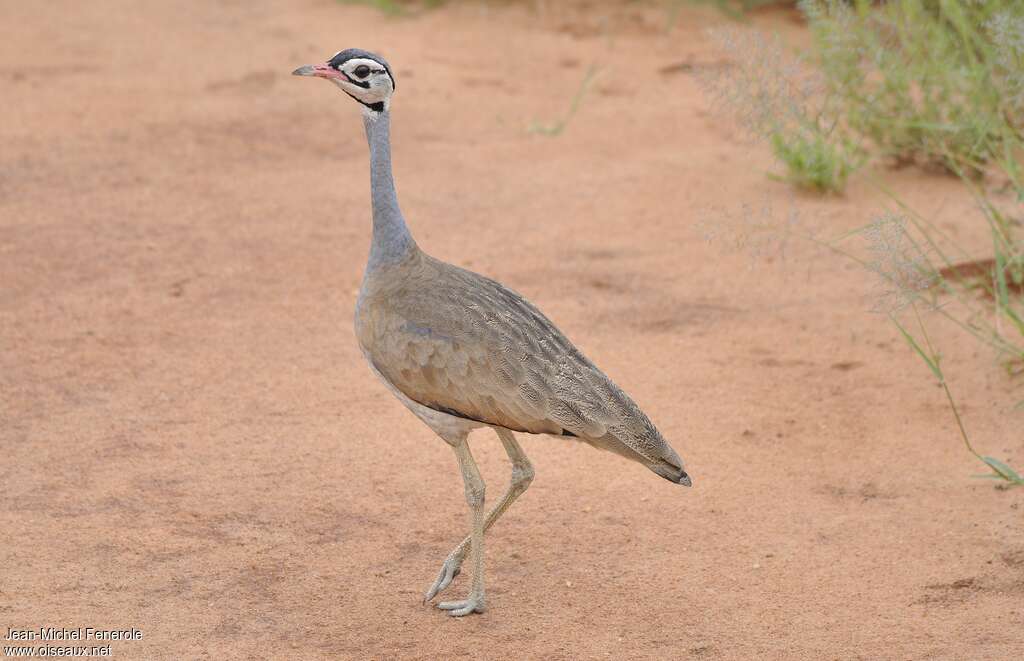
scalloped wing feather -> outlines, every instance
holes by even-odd
[[[575,435],[590,444],[645,463],[680,463],[677,455],[635,403],[577,349],[534,305],[499,283],[420,253],[385,275],[367,276],[357,304],[356,334],[366,355],[383,377],[412,400],[427,407],[480,422],[522,432]]]

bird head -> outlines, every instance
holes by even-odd
[[[372,53],[358,49],[347,49],[337,53],[324,63],[303,66],[293,71],[293,75],[321,77],[331,81],[366,108],[368,112],[380,113],[388,108],[391,96],[395,89],[395,82],[389,66],[383,58]]]

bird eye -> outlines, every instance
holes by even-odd
[[[354,69],[353,73],[356,77],[361,78],[366,78],[370,72],[370,68],[366,65],[359,65]]]

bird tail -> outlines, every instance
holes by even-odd
[[[676,452],[655,430],[653,434],[657,442],[647,452],[642,454],[631,444],[625,442],[618,436],[608,433],[600,437],[572,434],[583,441],[598,449],[610,451],[642,464],[660,476],[674,483],[689,487],[692,480],[686,472],[682,461]]]
[[[666,444],[664,451],[659,459],[648,464],[649,468],[658,475],[674,483],[689,487],[692,486],[691,479],[684,469],[682,461],[678,455],[671,447]]]

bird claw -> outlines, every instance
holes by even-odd
[[[448,611],[449,615],[455,617],[461,617],[475,612],[482,613],[486,610],[485,607],[483,597],[476,597],[471,595],[468,599],[459,601],[441,602],[437,604],[437,608]]]
[[[461,572],[461,565],[463,561],[463,556],[453,551],[446,559],[443,564],[438,576],[426,593],[424,599],[424,603],[428,602],[438,594],[449,586],[454,578]]]

